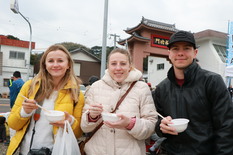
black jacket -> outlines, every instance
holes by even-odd
[[[164,144],[168,154],[181,155],[220,155],[233,155],[233,105],[228,90],[221,76],[217,74],[200,68],[200,66],[195,61],[184,71],[184,82],[183,86],[179,86],[176,82],[173,67],[169,70],[167,78],[160,83],[152,94],[158,112],[165,116],[170,116],[173,118],[186,118],[190,120],[188,127],[185,131],[175,136],[168,134],[164,134],[160,131],[159,126],[161,119],[157,122],[156,127],[157,135],[168,137]]]

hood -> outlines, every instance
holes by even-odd
[[[142,75],[141,71],[140,71],[135,68],[133,68],[129,73],[128,77],[120,84],[119,85],[116,81],[115,82],[112,78],[109,73],[108,69],[105,70],[105,74],[102,79],[105,82],[109,85],[112,86],[116,86],[120,87],[119,86],[124,84],[127,83],[132,83],[132,82],[140,80],[140,79],[142,76]]]

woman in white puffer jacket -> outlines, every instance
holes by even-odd
[[[93,83],[86,95],[86,99],[82,117],[81,126],[82,129],[85,133],[92,132],[103,120],[100,113],[105,112],[111,112],[114,110],[118,100],[122,97],[133,82],[137,81],[119,107],[115,112],[120,119],[121,120],[115,122],[105,121],[103,125],[86,144],[84,149],[87,155],[145,155],[146,153],[145,140],[153,134],[156,121],[157,121],[157,116],[150,89],[146,83],[138,80],[142,77],[142,73],[138,70],[132,67],[132,63],[130,55],[128,51],[124,49],[115,49],[109,54],[108,61],[108,68],[105,72],[105,74],[102,79]]]

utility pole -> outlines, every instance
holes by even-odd
[[[106,52],[107,36],[107,28],[108,12],[108,0],[105,0],[104,7],[104,17],[103,26],[103,30],[102,45],[102,49],[101,64],[101,77],[99,78],[102,78],[104,74],[106,67]]]
[[[114,50],[116,47],[116,38],[121,36],[115,34],[111,34],[109,35],[114,37]]]

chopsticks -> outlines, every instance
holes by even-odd
[[[52,113],[50,111],[45,108],[41,106],[36,102],[36,105],[43,110],[49,113]],[[28,100],[28,98],[22,95],[21,95],[23,98]]]
[[[166,117],[164,117],[159,113],[156,111],[156,112],[158,115],[159,116],[164,119]]]

